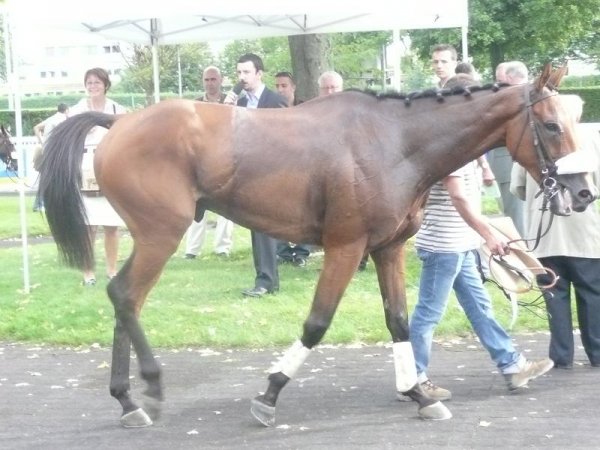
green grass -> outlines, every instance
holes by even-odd
[[[0,196],[0,239],[21,237],[21,229],[19,212],[20,210],[20,203],[18,195],[12,196]],[[25,207],[28,235],[32,236],[49,235],[49,230],[47,224],[43,215],[32,211],[34,199],[34,195],[25,195]]]
[[[279,293],[259,300],[242,298],[239,291],[252,285],[254,278],[249,231],[235,226],[233,255],[226,261],[212,254],[212,229],[208,234],[203,256],[193,260],[182,259],[183,248],[172,257],[156,287],[151,291],[142,313],[142,322],[152,345],[162,347],[204,346],[217,347],[263,347],[287,345],[300,336],[303,322],[308,314],[323,256],[310,257],[307,267],[280,266],[281,289]],[[70,345],[87,345],[96,342],[106,346],[112,341],[113,311],[105,291],[102,240],[96,242],[99,284],[93,288],[80,286],[82,274],[61,264],[54,243],[31,244],[28,249],[31,289],[27,294],[23,292],[22,247],[0,248],[0,339]],[[374,268],[371,262],[366,271],[355,275],[346,292],[331,326],[324,339],[324,343],[389,342],[389,334],[385,326],[382,305]],[[470,334],[470,326],[455,299],[451,299],[446,315],[437,330],[438,338]],[[1,238],[19,236],[18,197],[0,197]],[[407,292],[411,311],[416,298],[420,266],[409,243],[407,275]],[[515,331],[547,330],[547,321],[522,310]],[[490,287],[499,321],[506,327],[510,321],[510,306],[496,288]],[[28,198],[27,218],[35,234],[48,234],[42,215],[30,213],[33,198]],[[120,247],[120,265],[130,255],[132,239],[124,235]]]

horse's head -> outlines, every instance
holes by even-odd
[[[7,170],[16,172],[18,169],[17,160],[12,158],[12,154],[15,150],[14,145],[10,139],[11,137],[4,125],[0,125],[0,159],[6,166]]]
[[[577,116],[561,98],[556,90],[566,71],[566,66],[553,71],[548,63],[538,79],[531,84],[525,85],[526,123],[522,124],[522,116],[519,120],[520,125],[515,125],[507,134],[507,147],[517,161],[539,182],[544,194],[549,201],[551,211],[558,215],[568,215],[573,211],[582,211],[597,198],[597,190],[588,173],[591,167],[598,167],[593,163],[595,156],[581,150],[576,132]]]

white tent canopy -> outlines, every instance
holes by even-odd
[[[148,43],[154,38],[162,44],[173,44],[196,41],[211,41],[223,39],[250,39],[269,36],[321,33],[382,30],[463,27],[468,26],[468,0],[397,0],[393,2],[386,0],[347,0],[341,3],[318,0],[285,1],[257,0],[247,4],[236,0],[224,0],[210,4],[194,0],[142,1],[138,0],[104,0],[99,8],[91,8],[86,2],[67,0],[55,0],[44,2],[37,0],[9,0],[9,8],[17,23],[21,22],[29,28],[69,28],[76,31],[97,32],[114,39],[141,44]],[[150,19],[157,19],[155,28],[150,23]]]
[[[17,143],[22,140],[18,55],[21,46],[37,37],[37,42],[44,42],[43,37],[57,31],[71,33],[73,39],[92,33],[114,40],[152,46],[155,99],[159,101],[158,45],[243,39],[304,34],[408,29],[461,28],[463,39],[462,56],[467,57],[468,0],[368,0],[347,0],[340,2],[317,0],[255,0],[249,3],[238,0],[223,0],[211,3],[195,0],[106,0],[95,5],[79,0],[7,0],[5,5],[11,32],[7,53],[13,55],[14,65],[7,64],[9,87],[14,100]],[[29,279],[24,198],[24,189],[21,189],[21,224],[22,230],[25,292],[29,292]],[[19,156],[22,162],[23,151],[21,147]],[[21,163],[19,178],[23,179]]]
[[[130,43],[152,45],[153,51],[155,100],[159,101],[159,78],[156,45],[243,39],[253,39],[262,37],[322,33],[410,29],[445,28],[455,27],[463,29],[463,55],[467,56],[466,33],[468,25],[468,0],[420,0],[397,0],[393,2],[381,0],[347,0],[342,4],[320,0],[285,1],[255,0],[250,4],[242,3],[238,0],[223,0],[218,3],[208,4],[194,0],[174,0],[155,2],[132,0],[126,2],[117,0],[105,0],[100,8],[91,8],[85,2],[68,0],[55,0],[44,2],[36,0],[9,0],[9,8],[17,42],[28,39],[34,32],[47,33],[53,30],[70,31],[76,39],[77,34],[97,34],[107,38]]]

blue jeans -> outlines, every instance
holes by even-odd
[[[427,381],[426,371],[429,363],[434,330],[445,312],[451,290],[454,289],[457,298],[480,341],[502,373],[506,374],[519,372],[525,360],[514,348],[511,338],[496,320],[494,316],[490,297],[483,284],[477,269],[474,251],[455,253],[432,252],[417,248],[417,253],[423,264],[420,280],[419,297],[410,322],[410,339],[414,352],[419,382]]]

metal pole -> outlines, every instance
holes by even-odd
[[[158,32],[159,34],[158,25],[158,20],[155,18],[151,20],[151,28],[152,62],[153,72],[154,94],[155,103],[160,103],[160,90],[159,69],[158,46]]]
[[[22,116],[18,71],[19,65],[18,61],[13,58],[14,54],[14,43],[11,28],[10,17],[5,14],[5,39],[9,41],[8,50],[9,54],[7,58],[12,60],[11,71],[7,75],[11,96],[14,96],[14,101],[16,141],[15,142],[18,154],[18,164],[20,219],[22,243],[23,273],[24,293],[28,294],[30,291],[30,284],[28,252],[28,244],[27,221],[25,198],[25,172],[26,162],[25,151],[23,143]],[[19,36],[18,32],[22,30],[17,30],[17,36]]]
[[[400,39],[400,30],[393,30],[393,67],[394,71],[393,82],[393,88],[400,93],[401,89],[401,53],[400,48],[401,44]]]
[[[177,46],[177,53],[178,73],[178,80],[179,94],[179,98],[182,98],[182,78],[181,63],[180,52],[180,48],[181,47]]]
[[[3,12],[4,34],[4,40],[5,62],[7,82],[9,82],[9,74],[12,73],[12,64],[10,46],[10,28],[8,22],[9,18],[6,8]],[[8,99],[8,110],[14,110],[14,98],[10,89],[9,88]]]
[[[467,42],[468,27],[464,26],[461,29],[462,52],[463,57],[462,60],[465,61],[469,61],[468,52],[468,40]]]

